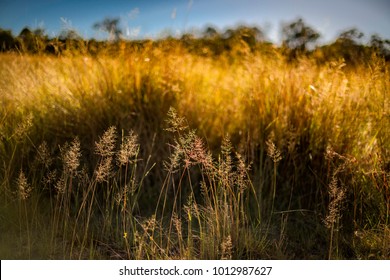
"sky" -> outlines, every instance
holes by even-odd
[[[301,17],[310,26],[321,34],[321,42],[326,43],[335,40],[342,31],[356,27],[365,34],[366,41],[374,33],[378,34],[383,38],[390,39],[390,0],[275,0],[175,0],[169,1],[155,0],[28,0],[0,0],[0,28],[10,30],[17,36],[24,27],[37,28],[44,28],[47,34],[54,37],[63,29],[74,29],[85,38],[91,38],[104,39],[107,34],[92,28],[93,24],[102,20],[107,17],[120,19],[123,36],[128,39],[154,38],[168,34],[179,35],[186,32],[201,31],[207,26],[213,26],[220,31],[242,24],[259,27],[266,32],[267,38],[275,43],[280,43],[282,24],[289,23]]]

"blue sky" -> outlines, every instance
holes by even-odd
[[[93,29],[91,25],[107,17],[120,17],[124,36],[128,38],[157,37],[167,33],[167,29],[172,34],[178,34],[195,29],[200,30],[209,24],[222,30],[227,27],[233,27],[238,24],[258,25],[267,32],[268,38],[277,43],[279,39],[281,22],[291,22],[299,17],[322,34],[322,42],[328,42],[334,40],[341,31],[350,28],[355,27],[364,32],[367,39],[372,33],[377,33],[384,38],[390,38],[390,0],[325,0],[321,1],[311,0],[281,0],[277,1],[267,0],[175,0],[169,1],[145,0],[20,0],[0,0],[0,27],[4,29],[11,29],[14,35],[18,34],[24,26],[34,28],[43,27],[50,36],[58,35],[61,28],[74,28],[84,37],[104,38],[104,34]]]

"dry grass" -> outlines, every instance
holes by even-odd
[[[367,57],[367,63],[351,68],[342,61],[333,61],[319,66],[313,58],[302,57],[297,63],[289,64],[276,48],[266,53],[223,54],[218,57],[194,55],[175,44],[157,47],[151,44],[137,50],[123,48],[113,55],[101,53],[97,56],[67,55],[59,56],[0,54],[0,139],[1,227],[21,238],[15,241],[10,233],[0,238],[0,257],[5,258],[94,258],[166,259],[347,258],[388,258],[390,195],[389,181],[390,135],[389,65],[377,56]],[[7,244],[17,243],[18,254],[11,254]],[[40,232],[45,237],[47,246],[43,246],[38,237]],[[12,207],[16,198],[20,207]]]

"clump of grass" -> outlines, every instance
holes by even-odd
[[[272,160],[274,165],[273,167],[272,194],[272,198],[271,217],[274,213],[274,207],[276,192],[276,182],[277,170],[276,166],[278,162],[282,159],[281,153],[276,147],[272,140],[267,140],[266,142],[267,150],[267,154]]]
[[[30,224],[27,205],[27,200],[30,196],[32,191],[32,187],[27,181],[25,173],[21,170],[18,177],[16,182],[17,186],[17,193],[16,193],[18,201],[18,210],[19,216],[18,218],[20,234],[20,240],[21,244],[25,243],[25,239],[27,238],[27,248],[28,256],[31,257],[31,239],[30,237],[31,233]],[[21,234],[25,231],[26,235]]]
[[[257,227],[260,227],[258,212],[259,205],[257,201],[250,201],[251,197],[257,197],[249,178],[249,169],[239,152],[233,157],[232,145],[228,137],[224,138],[221,145],[221,153],[218,161],[214,160],[212,155],[207,150],[202,140],[184,124],[185,120],[178,117],[175,110],[171,109],[169,114],[168,125],[170,131],[176,135],[174,142],[172,155],[166,165],[168,173],[161,195],[161,211],[155,211],[161,215],[161,224],[166,211],[173,213],[168,233],[168,238],[165,251],[170,252],[175,245],[170,238],[172,225],[178,231],[179,225],[187,224],[186,238],[183,237],[182,233],[178,234],[179,239],[178,250],[188,258],[212,259],[219,258],[239,258],[241,254],[251,254],[253,249],[246,246],[252,242],[237,242],[245,238],[255,241],[258,236],[254,237]],[[256,248],[262,248],[264,239],[260,238],[256,242]],[[173,204],[169,204],[170,188],[173,192]],[[233,255],[232,250],[233,246],[237,249]],[[184,202],[182,196],[187,197]],[[245,231],[247,235],[240,235]],[[199,175],[199,181],[195,178]],[[262,251],[256,252],[261,255]],[[184,215],[184,220],[180,219]]]
[[[328,213],[324,221],[326,226],[329,230],[330,234],[329,247],[329,252],[328,254],[330,260],[333,256],[333,247],[336,246],[336,257],[338,254],[338,234],[340,226],[341,211],[342,203],[345,198],[345,190],[338,186],[336,174],[333,174],[332,179],[329,185],[329,192],[330,202],[328,208]]]

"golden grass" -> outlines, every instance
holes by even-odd
[[[350,67],[342,61],[332,61],[320,66],[313,58],[301,57],[297,63],[288,63],[276,48],[266,53],[223,54],[217,57],[195,55],[178,46],[157,47],[150,44],[139,50],[122,48],[115,54],[53,56],[0,54],[0,171],[2,208],[1,219],[12,218],[11,212],[17,211],[20,226],[12,229],[28,237],[28,250],[21,255],[4,254],[6,258],[179,258],[193,259],[268,258],[366,258],[368,238],[382,249],[375,258],[389,258],[388,232],[390,197],[389,181],[390,135],[389,65],[377,56],[368,57],[364,65]],[[48,250],[38,256],[31,254],[38,243],[33,240],[43,221],[47,221]],[[9,207],[17,197],[13,195],[19,187],[19,210]],[[362,231],[361,238],[358,245],[355,234]],[[8,240],[2,240],[0,246],[5,246]]]

